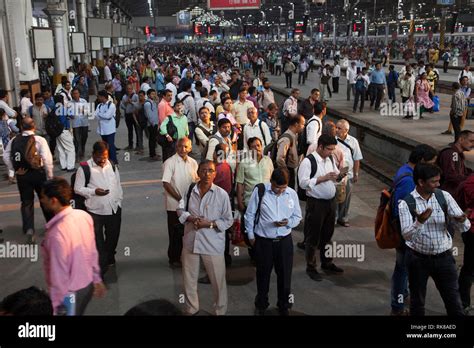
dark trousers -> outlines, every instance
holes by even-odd
[[[454,142],[456,142],[458,140],[461,130],[461,121],[462,117],[457,117],[453,115],[450,115],[450,119],[453,127],[455,140]]]
[[[62,304],[58,306],[56,315],[61,316],[82,316],[84,313],[87,306],[92,298],[94,290],[93,283],[91,283],[85,287],[67,295],[65,299],[66,303],[63,302]]]
[[[295,168],[287,168],[289,172],[289,182],[288,187],[295,189],[295,181],[296,179]]]
[[[143,147],[143,131],[139,125],[135,121],[133,117],[133,114],[129,113],[131,114],[125,114],[125,120],[127,128],[128,134],[128,147],[132,149],[133,149],[133,132],[135,129],[136,139],[136,147],[140,149],[144,148]]]
[[[370,106],[372,107],[374,104],[375,102],[375,109],[379,109],[380,105],[383,95],[384,85],[382,84],[372,84],[372,93],[371,102]]]
[[[425,312],[425,302],[427,283],[429,277],[431,276],[443,300],[448,316],[454,315],[459,316],[463,315],[463,311],[459,292],[457,272],[455,262],[451,252],[449,252],[437,258],[423,256],[414,252],[411,248],[407,248],[407,253],[406,258],[409,281],[410,299],[410,314],[413,316],[424,316]]]
[[[115,133],[113,133],[109,135],[103,135],[101,136],[102,140],[106,142],[109,146],[109,158],[113,163],[118,164],[116,152],[115,141]]]
[[[364,112],[363,111],[365,100],[366,92],[366,88],[362,89],[355,89],[355,97],[353,106],[353,110],[354,112],[356,111],[360,98],[360,106],[359,108],[360,112]]]
[[[396,102],[396,94],[395,92],[396,88],[396,84],[391,84],[387,86],[388,98],[390,100],[394,103]]]
[[[162,157],[163,163],[169,158],[176,154],[176,141],[172,141],[174,142],[168,143],[164,146],[162,146]]]
[[[406,267],[406,251],[407,247],[403,244],[402,246],[396,249],[396,261],[394,269],[391,280],[391,306],[392,310],[399,311],[403,310],[405,306],[405,301],[409,294],[408,289],[408,275]]]
[[[118,207],[117,212],[110,215],[99,215],[91,213],[89,214],[93,217],[96,243],[97,250],[99,254],[99,263],[102,273],[105,273],[108,265],[115,264],[115,256],[121,229],[121,215],[122,211],[120,207]]]
[[[196,126],[195,122],[188,122],[189,135],[188,137],[191,141],[192,142],[194,138],[194,134],[195,132]]]
[[[470,295],[474,273],[474,233],[469,231],[462,234],[464,245],[464,252],[463,265],[459,277],[459,288],[462,304],[464,308],[471,306],[471,300]]]
[[[157,141],[156,143],[158,131],[158,126],[156,125],[153,126],[148,126],[148,130],[149,136],[148,141],[149,139],[149,153],[150,157],[152,157],[156,156],[156,149]]]
[[[329,200],[316,199],[309,196],[306,203],[306,213],[304,227],[305,245],[307,269],[316,269],[316,249],[318,248],[320,251],[321,264],[327,264],[333,260],[325,256],[325,248],[327,244],[329,244],[334,233],[334,229],[336,213],[336,203],[335,199]]]
[[[182,239],[183,235],[179,232],[183,229],[177,229],[176,225],[180,224],[176,211],[167,211],[167,219],[169,240],[168,255],[169,263],[180,262],[181,258],[182,246]]]
[[[76,154],[76,158],[80,158],[84,157],[85,153],[85,146],[87,142],[88,134],[88,127],[86,126],[84,127],[79,127],[73,128],[74,143],[75,147]]]
[[[256,236],[255,246],[257,295],[255,299],[255,304],[256,308],[263,310],[268,308],[269,305],[268,296],[271,274],[274,266],[277,277],[277,295],[278,299],[277,306],[280,309],[289,309],[292,305],[289,300],[291,289],[291,279],[293,263],[293,242],[291,234],[279,240],[272,240]]]
[[[288,73],[285,72],[286,86],[288,88],[292,88],[292,72]]]
[[[444,61],[443,64],[443,69],[444,73],[447,73],[448,71],[449,62],[448,61]]]
[[[339,89],[339,77],[333,77],[332,80],[333,89],[333,93],[338,93]]]
[[[17,185],[19,190],[21,202],[21,209],[23,232],[25,233],[29,230],[34,231],[34,193],[36,192],[39,200],[42,187],[46,179],[46,173],[42,170],[33,170],[29,169],[24,175],[17,175]],[[40,203],[41,208],[46,221],[49,221],[53,216],[53,214],[45,211],[43,205]]]
[[[56,139],[57,138],[48,136],[49,140],[48,139],[48,144],[53,157],[55,156],[56,143]]]
[[[300,71],[298,75],[298,84],[304,83],[302,84],[304,84],[306,80],[306,72],[304,72]]]
[[[280,65],[276,65],[275,68],[275,75],[281,76],[282,70],[282,66]]]

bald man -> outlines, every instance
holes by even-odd
[[[17,183],[20,194],[23,231],[27,236],[27,243],[35,243],[34,212],[34,193],[36,192],[39,197],[43,183],[48,179],[53,179],[53,162],[52,155],[47,142],[43,137],[35,134],[36,127],[33,119],[29,117],[22,119],[22,125],[23,133],[10,140],[4,152],[3,157],[4,161],[8,168],[10,173],[15,173],[17,177]],[[37,151],[34,156],[27,156],[27,150],[33,143]],[[44,215],[47,222],[52,218],[52,214],[45,211],[40,203]]]
[[[350,126],[348,120],[339,120],[336,125],[336,136],[338,143],[338,148],[342,150],[344,154],[344,167],[348,167],[349,171],[348,171],[346,191],[346,200],[342,203],[338,204],[336,212],[337,222],[340,226],[349,227],[350,225],[348,220],[350,201],[351,201],[352,185],[357,183],[359,177],[360,161],[363,159],[358,140],[349,134]]]
[[[198,179],[197,171],[198,165],[194,159],[188,156],[192,149],[192,144],[189,138],[185,137],[178,140],[176,147],[177,153],[169,158],[164,163],[163,176],[162,178],[165,195],[165,201],[167,214],[169,241],[168,253],[169,263],[171,268],[181,267],[182,233],[174,227],[179,224],[178,216],[176,210],[180,201],[185,194],[190,184],[195,183]]]

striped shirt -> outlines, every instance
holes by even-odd
[[[445,219],[445,215],[434,194],[427,200],[423,199],[416,189],[409,193],[414,197],[416,204],[416,210],[419,215],[429,207],[432,209],[432,214],[424,223],[420,223],[417,219],[414,220],[409,210],[407,203],[403,200],[399,200],[399,215],[402,235],[405,240],[408,247],[422,254],[429,255],[436,255],[444,252],[452,248],[452,239],[446,228]],[[463,212],[450,194],[446,191],[442,191],[448,206],[448,213],[449,217],[463,216]],[[456,232],[464,232],[469,230],[471,226],[469,219],[467,219],[462,223],[457,223],[454,219],[450,219]]]

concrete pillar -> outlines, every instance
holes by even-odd
[[[65,55],[64,38],[63,24],[64,14],[67,12],[63,9],[59,9],[58,6],[54,6],[54,4],[48,3],[48,7],[43,10],[49,17],[50,25],[53,29],[55,42],[55,74],[65,74],[67,67],[67,63]]]
[[[385,46],[389,45],[388,44],[389,32],[389,18],[387,15],[386,19],[385,32]]]
[[[336,22],[336,18],[337,17],[333,16],[333,45],[336,46],[336,33],[337,35],[336,29],[337,25]]]
[[[366,10],[364,21],[364,46],[367,46],[368,42],[368,13]]]
[[[85,54],[81,54],[81,61],[85,63],[89,63],[90,61],[89,44],[87,26],[87,7],[86,0],[77,0],[76,6],[78,11],[76,19],[78,26],[79,32],[81,32],[85,33],[85,44],[86,52]]]

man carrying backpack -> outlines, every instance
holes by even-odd
[[[17,183],[20,194],[23,231],[28,237],[28,243],[35,243],[34,214],[34,191],[39,197],[43,183],[48,179],[53,179],[53,164],[52,155],[46,140],[42,137],[35,134],[35,121],[31,118],[24,118],[22,122],[23,133],[10,140],[4,152],[3,157],[4,161],[8,168],[10,173],[14,172],[17,177]],[[52,215],[44,210],[43,206],[40,204],[47,222],[51,219]]]
[[[305,130],[305,118],[300,115],[290,119],[289,127],[287,131],[281,135],[276,144],[277,148],[276,159],[275,157],[276,166],[280,168],[286,168],[289,172],[290,176],[288,186],[294,189],[295,185],[296,169],[299,165],[300,161],[298,151],[298,135]]]
[[[293,265],[293,243],[291,235],[292,229],[298,226],[302,218],[301,210],[296,192],[288,187],[289,181],[289,174],[287,170],[282,168],[277,168],[272,174],[270,183],[258,184],[254,190],[249,200],[248,208],[245,214],[245,227],[250,243],[254,247],[256,259],[257,295],[255,299],[256,315],[263,315],[269,305],[268,296],[271,272],[274,266],[277,275],[278,293],[278,300],[277,305],[280,315],[287,316],[292,304],[290,300],[291,286],[291,277]]]
[[[401,235],[399,220],[398,202],[415,189],[415,183],[413,179],[413,170],[418,163],[428,163],[432,164],[436,162],[437,155],[437,151],[429,145],[422,144],[417,146],[410,154],[408,162],[399,168],[393,179],[392,199],[389,204],[391,204],[391,215],[398,231]],[[398,316],[408,314],[405,305],[406,300],[409,295],[408,288],[408,275],[405,261],[406,251],[406,247],[402,238],[402,243],[396,249],[396,261],[394,270],[391,279],[391,315]]]
[[[307,265],[306,272],[311,279],[315,281],[321,281],[322,277],[316,268],[316,249],[320,249],[321,267],[326,273],[338,274],[344,271],[335,265],[330,258],[326,256],[326,245],[330,244],[334,231],[336,215],[336,182],[341,181],[344,175],[339,171],[332,156],[337,144],[336,138],[326,134],[322,134],[318,140],[318,147],[316,151],[302,161],[298,173],[299,184],[302,189],[306,190],[307,201],[306,206],[306,213],[304,226],[306,261]]]
[[[467,217],[472,212],[468,211],[463,212],[450,194],[446,191],[438,190],[440,178],[440,170],[437,166],[430,164],[418,164],[414,170],[413,177],[417,187],[399,202],[399,209],[401,232],[407,247],[406,263],[408,271],[410,294],[410,315],[415,316],[425,316],[425,301],[428,277],[432,277],[446,307],[447,315],[452,316],[464,316],[459,290],[456,265],[451,249],[453,245],[451,234],[455,232],[464,233],[470,229],[471,225]]]

